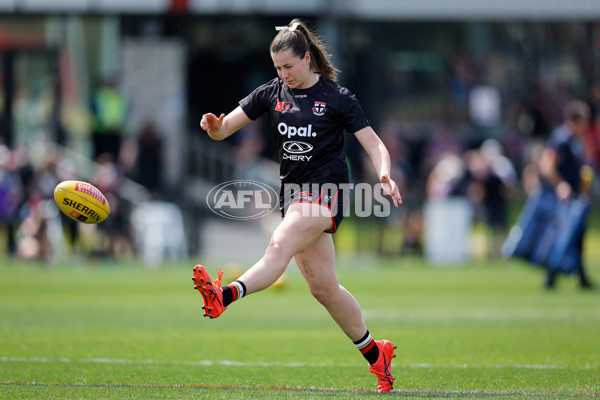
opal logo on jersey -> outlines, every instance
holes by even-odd
[[[290,126],[283,122],[280,122],[277,127],[278,131],[281,135],[286,136],[290,139],[294,136],[305,137],[317,137],[317,132],[312,131],[312,125],[310,124],[307,126],[300,127]]]
[[[305,142],[295,141],[287,141],[283,143],[283,148],[287,153],[294,154],[303,154],[312,151],[313,147],[311,144]]]
[[[222,183],[211,189],[206,198],[207,206],[217,215],[228,219],[245,220],[256,219],[265,216],[275,210],[278,206],[279,195],[272,187],[267,184],[250,180],[235,180]]]

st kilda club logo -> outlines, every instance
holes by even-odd
[[[314,106],[312,109],[314,115],[318,116],[322,116],[325,114],[326,110],[326,103],[324,102],[316,101],[314,102]]]

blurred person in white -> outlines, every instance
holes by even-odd
[[[564,111],[564,123],[554,130],[541,156],[539,163],[539,169],[542,180],[542,185],[549,187],[554,191],[559,201],[565,201],[587,190],[585,183],[587,179],[584,172],[590,169],[585,164],[583,143],[590,124],[590,108],[585,102],[578,100],[573,100],[566,105]],[[585,223],[583,229],[578,232],[574,242],[579,256],[579,260],[576,271],[579,277],[580,288],[587,289],[594,288],[586,274],[583,262],[583,247],[585,230]],[[548,269],[545,284],[546,288],[550,289],[555,288],[558,271]]]
[[[338,185],[349,182],[349,173],[343,152],[344,130],[353,133],[370,157],[385,191],[390,195],[396,207],[402,202],[397,185],[390,177],[390,157],[387,149],[371,127],[355,97],[347,90],[335,82],[338,70],[332,65],[321,41],[302,21],[295,19],[288,26],[276,27],[278,33],[270,45],[270,52],[278,77],[259,87],[241,101],[239,106],[227,115],[204,114],[200,125],[215,141],[224,139],[264,114],[269,114],[279,150],[282,190],[286,184],[326,184]],[[391,373],[391,362],[396,347],[388,340],[374,341],[366,327],[358,302],[338,281],[335,269],[335,252],[332,237],[327,233],[335,233],[343,216],[341,204],[343,196],[336,192],[319,195],[305,192],[296,192],[292,202],[287,205],[281,192],[280,202],[283,219],[275,230],[263,257],[232,284],[220,288],[220,277],[213,283],[203,266],[194,267],[195,286],[203,296],[205,316],[217,317],[233,302],[248,294],[260,291],[272,285],[282,275],[293,256],[305,279],[311,293],[327,310],[369,363],[369,370],[378,377],[378,391],[386,392],[392,389],[394,378]],[[330,211],[337,206],[337,214]],[[290,144],[297,146],[290,150]]]

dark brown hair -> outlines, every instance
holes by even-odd
[[[284,30],[280,31],[270,44],[270,53],[278,53],[290,49],[294,55],[302,59],[308,50],[311,58],[311,64],[310,66],[313,71],[330,80],[336,81],[339,70],[333,66],[330,60],[331,55],[326,52],[325,46],[317,36],[308,28],[304,22],[299,19],[293,19],[288,26],[292,27],[295,23],[299,24],[295,31]]]

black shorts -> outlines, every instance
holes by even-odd
[[[347,191],[341,184],[314,184],[304,184],[300,185],[294,184],[282,184],[280,191],[280,208],[282,219],[290,205],[296,203],[316,203],[326,207],[331,211],[332,227],[324,232],[333,234],[337,231],[346,213],[344,206],[344,198]]]

